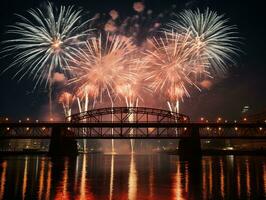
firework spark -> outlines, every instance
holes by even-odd
[[[168,24],[169,29],[168,32],[177,31],[175,32],[181,33],[190,31],[192,41],[199,54],[204,55],[208,60],[211,66],[210,70],[218,75],[224,74],[226,71],[228,63],[234,63],[234,57],[239,53],[239,49],[236,46],[238,37],[236,36],[237,32],[236,27],[228,25],[228,19],[224,19],[224,15],[219,15],[215,12],[207,9],[203,13],[199,10],[195,11],[190,10],[186,10],[181,13],[176,15],[177,19]]]
[[[10,55],[14,55],[14,60],[11,64],[5,71],[14,67],[19,67],[19,68],[13,77],[19,77],[20,80],[27,75],[35,81],[35,88],[45,80],[46,80],[46,86],[55,72],[60,72],[67,73],[68,59],[71,59],[73,54],[77,53],[77,46],[81,43],[80,39],[84,36],[88,34],[89,30],[84,29],[88,21],[80,24],[79,22],[82,16],[82,10],[75,10],[73,6],[65,7],[66,6],[61,6],[58,12],[49,2],[45,10],[35,9],[28,10],[29,17],[26,17],[19,15],[20,21],[8,27],[10,28],[7,33],[17,37],[15,39],[11,39],[4,42],[6,46],[2,52]]]

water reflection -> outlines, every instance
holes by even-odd
[[[114,154],[112,154],[111,157],[111,161],[110,176],[110,189],[109,196],[109,200],[112,200],[113,198],[113,189],[114,175]]]
[[[137,173],[135,163],[135,159],[133,158],[135,158],[134,154],[131,154],[130,165],[129,175],[128,184],[128,199],[131,200],[136,200],[137,190]]]
[[[169,200],[187,199],[191,200],[198,199],[265,199],[266,189],[266,157],[225,156],[219,157],[204,157],[200,160],[188,161],[179,160],[178,156],[158,155],[100,155],[88,155],[84,154],[76,158],[69,158],[53,159],[43,156],[30,156],[6,157],[0,159],[0,200],[13,199],[36,199],[40,200],[59,199],[73,199],[78,200],[97,199],[105,199],[114,200],[125,199],[134,200],[171,199]]]
[[[8,161],[4,161],[2,164],[2,172],[1,176],[0,191],[0,199],[3,199],[4,190],[5,186],[6,178],[7,162]]]
[[[23,178],[23,182],[22,189],[23,187],[22,194],[22,199],[24,200],[25,199],[25,195],[27,187],[27,182],[28,178],[27,180],[28,176],[27,178],[28,168],[28,157],[25,157],[24,173]]]

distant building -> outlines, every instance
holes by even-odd
[[[247,118],[249,122],[266,122],[266,110],[260,113],[249,115],[247,115]]]
[[[243,114],[241,115],[245,117],[248,116],[249,112],[250,114],[250,106],[246,105],[242,108],[241,114]]]

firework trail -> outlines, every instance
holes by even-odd
[[[194,46],[197,51],[199,56],[204,55],[207,59],[210,64],[203,66],[203,68],[217,75],[221,75],[225,73],[228,67],[227,66],[228,63],[234,63],[234,58],[240,51],[236,45],[239,42],[236,40],[240,38],[236,36],[237,32],[236,27],[228,25],[228,19],[224,19],[224,15],[219,15],[215,12],[208,9],[201,13],[199,9],[196,11],[186,10],[181,13],[176,15],[176,20],[172,20],[168,25],[169,29],[166,31],[170,32],[174,31],[178,33],[185,33],[189,31],[191,34],[191,39]],[[199,72],[203,69],[198,68]]]
[[[167,96],[168,100],[167,102],[170,110],[175,112],[179,112],[179,100],[183,100],[183,96],[190,97],[188,87],[191,86],[200,90],[196,82],[191,79],[197,71],[196,70],[199,64],[204,64],[205,57],[197,57],[195,49],[191,43],[190,38],[190,33],[188,32],[185,34],[169,34],[165,33],[165,37],[157,39],[155,38],[149,41],[152,50],[146,50],[146,66],[147,76],[145,79],[149,84],[152,90],[156,92],[160,91]],[[200,62],[198,62],[200,58]]]
[[[75,97],[71,94],[68,92],[63,92],[59,97],[59,103],[62,104],[65,116],[66,117],[72,116],[71,115],[71,108],[73,103],[75,99]],[[71,120],[70,118],[67,119]]]
[[[129,81],[118,81],[116,85],[116,93],[119,97],[120,98],[124,99],[127,107],[128,107],[130,112],[131,112],[131,108],[129,107],[138,107],[139,103],[139,100],[143,101],[142,96],[141,98],[141,93],[143,90],[151,92],[147,86],[143,83],[144,75],[143,67],[145,63],[143,62],[146,62],[139,58],[142,56],[138,53],[134,54],[136,55],[132,55],[130,59],[131,61],[127,66],[126,71],[127,69],[128,73],[133,75],[131,80]],[[131,153],[134,153],[134,140],[130,138],[131,149]],[[133,122],[135,117],[133,113],[132,112],[129,116],[129,122]],[[129,133],[130,135],[134,135],[134,131],[132,128]]]

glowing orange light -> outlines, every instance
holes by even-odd
[[[203,121],[204,121],[204,117],[201,117],[200,120]]]
[[[264,129],[261,127],[259,127],[260,132],[262,130]]]
[[[55,50],[58,50],[59,49],[62,42],[58,39],[55,39],[52,44],[52,48]]]
[[[27,127],[26,130],[29,131],[29,127]]]
[[[243,121],[247,121],[247,118],[244,118]]]
[[[233,128],[235,129],[236,132],[238,129],[238,127]]]
[[[184,128],[185,132],[187,129],[185,126]]]
[[[10,119],[6,118],[4,119],[7,121]]]
[[[38,121],[40,120],[36,120],[36,123],[40,122]]]
[[[11,129],[8,127],[5,129],[8,131]]]
[[[221,127],[218,128],[220,132],[221,128]]]
[[[45,130],[45,127],[43,127],[42,130]]]
[[[25,120],[29,121],[31,119],[28,118]]]

